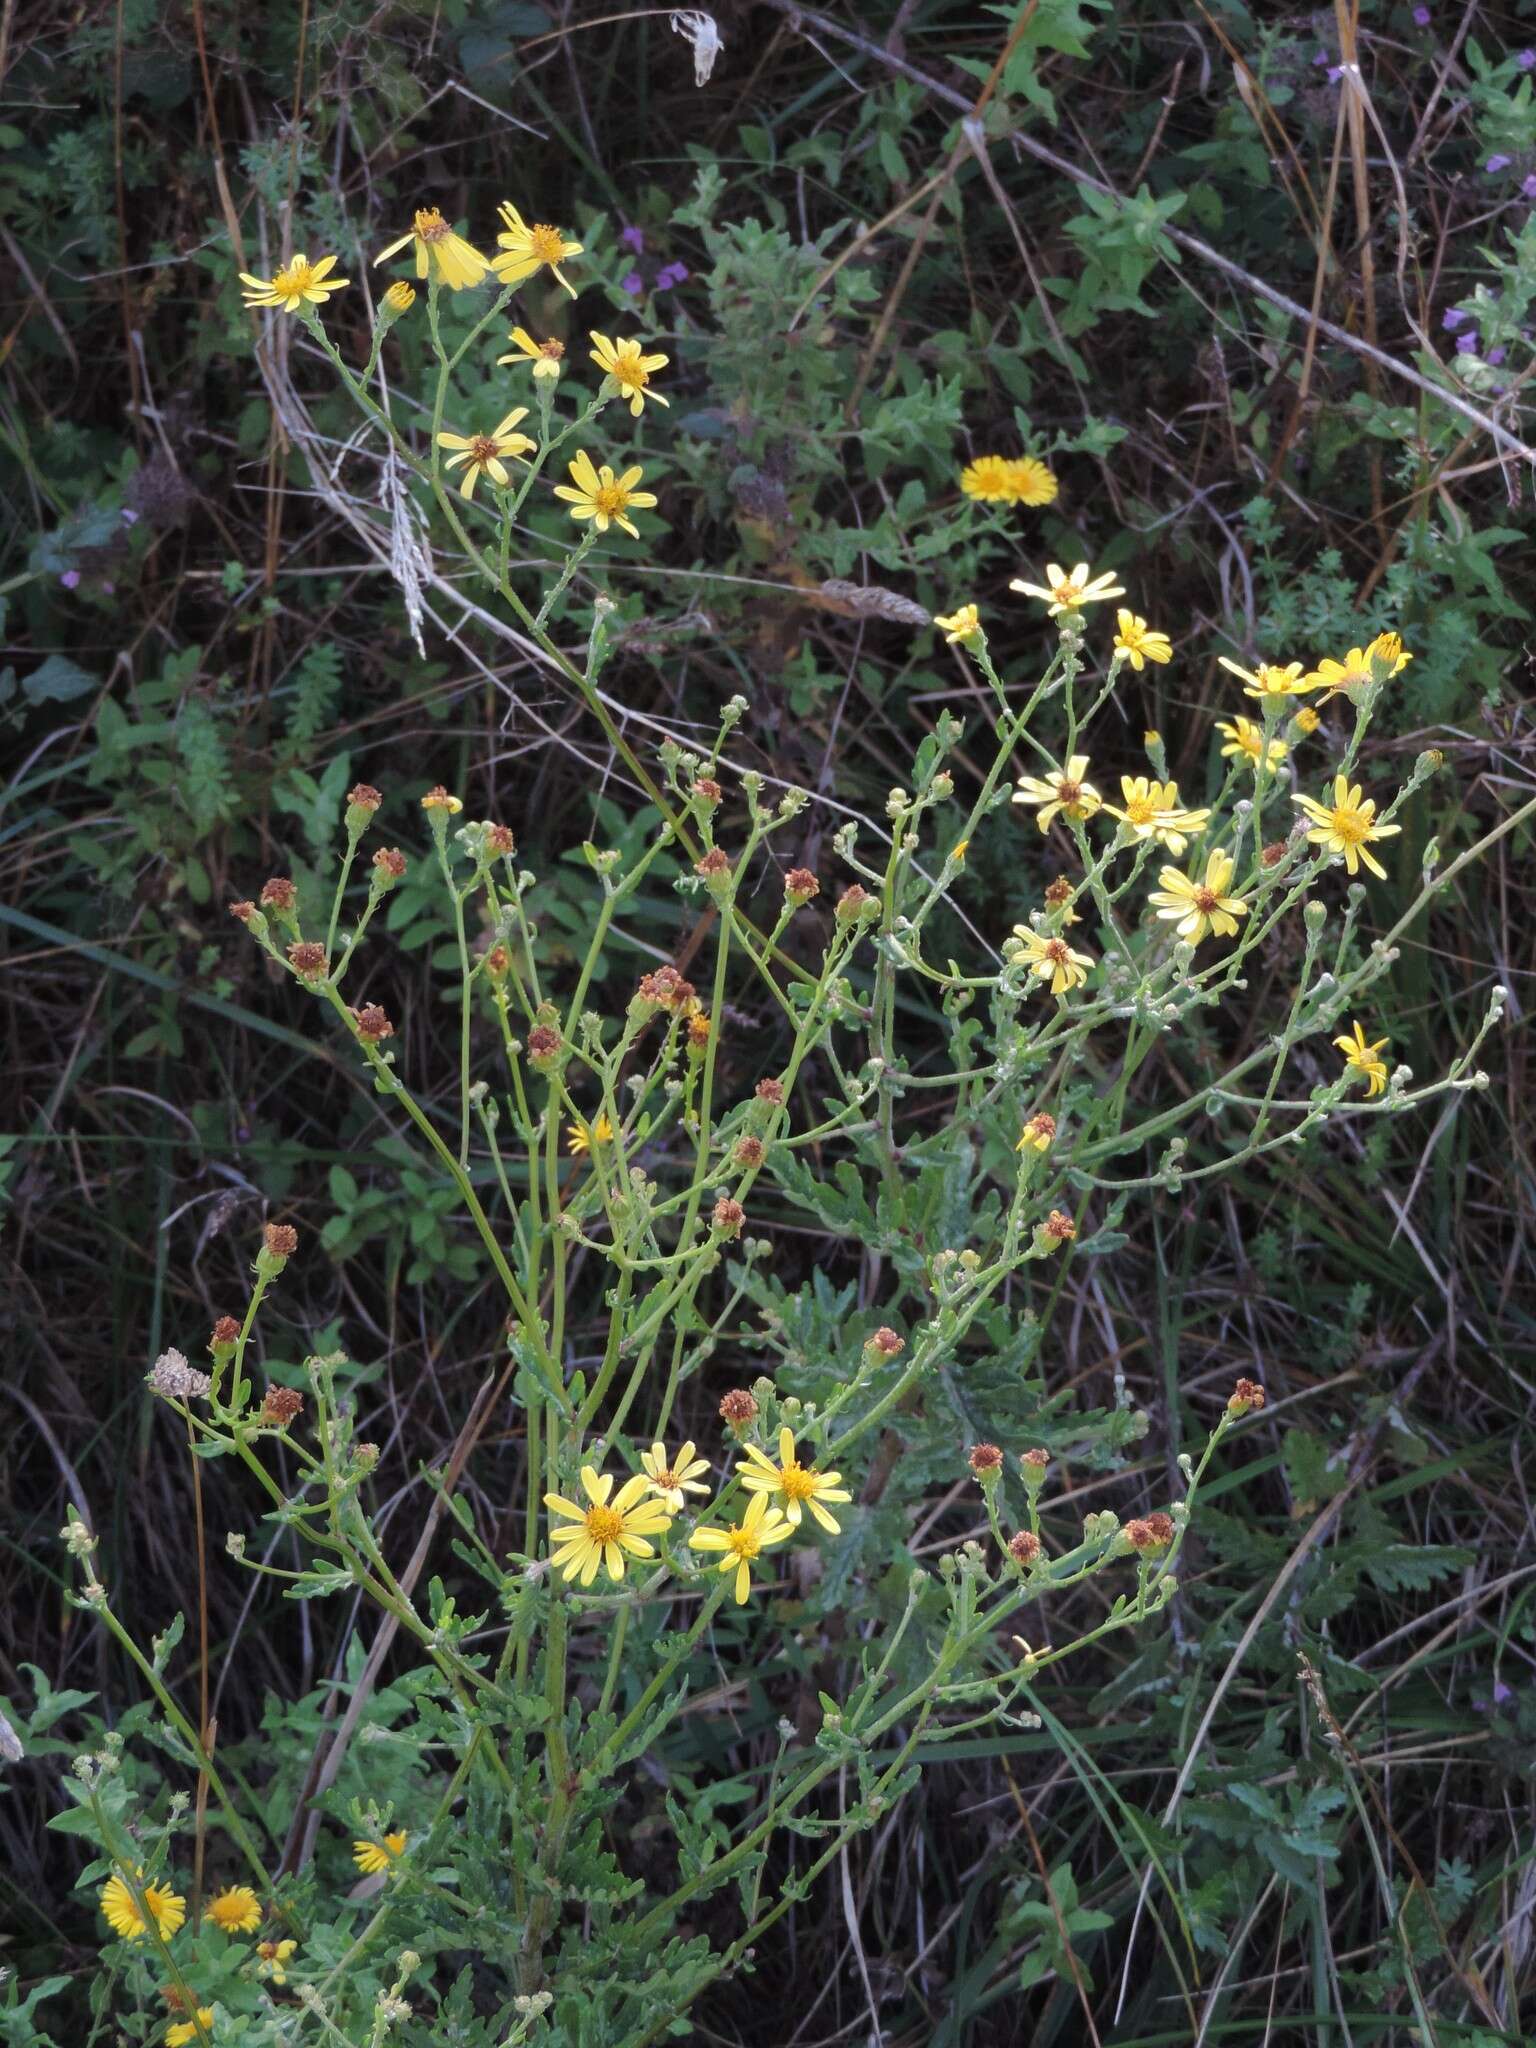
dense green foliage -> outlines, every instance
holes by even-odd
[[[121,1641],[71,1604],[57,1532],[74,1504],[113,1605],[195,1723],[204,1560],[221,1763],[276,1860],[306,1827],[313,1763],[361,1673],[377,1624],[348,1598],[290,1600],[221,1557],[224,1532],[257,1526],[249,1475],[204,1463],[196,1505],[181,1426],[144,1393],[149,1363],[242,1309],[267,1213],[305,1240],[261,1320],[259,1380],[325,1367],[351,1436],[380,1448],[352,1479],[398,1572],[442,1496],[439,1477],[481,1390],[506,1364],[506,1302],[450,1176],[385,1107],[313,1002],[229,921],[224,904],[291,873],[319,917],[347,790],[385,790],[384,842],[407,848],[367,993],[387,1005],[408,1084],[455,1127],[460,1022],[451,904],[416,799],[431,781],[506,820],[538,878],[540,945],[568,998],[594,919],[588,843],[640,860],[658,817],[632,766],[669,739],[705,748],[729,698],[751,705],[732,731],[722,836],[744,839],[741,771],[813,793],[791,852],[829,880],[848,821],[861,847],[949,712],[960,802],[975,798],[994,710],[962,656],[916,618],[974,599],[1000,673],[1032,681],[1054,638],[1006,585],[1051,560],[1108,567],[1175,641],[1173,665],[1120,673],[1103,756],[1143,768],[1144,731],[1188,792],[1219,781],[1214,720],[1245,706],[1218,656],[1299,660],[1400,631],[1416,660],[1382,698],[1361,761],[1395,790],[1425,748],[1445,759],[1412,793],[1361,915],[1357,954],[1416,911],[1371,990],[1380,1032],[1424,1083],[1444,1072],[1484,1020],[1496,982],[1512,1009],[1478,1055],[1492,1085],[1406,1115],[1330,1123],[1203,1180],[1237,1146],[1221,1104],[1188,1132],[1195,1174],[1094,1221],[1098,1234],[989,1316],[858,1473],[856,1537],[706,1645],[657,1767],[627,1782],[566,1906],[572,1944],[603,1918],[636,1869],[653,1889],[720,1851],[861,1680],[861,1642],[899,1619],[909,1566],[987,1533],[964,1450],[1041,1441],[1071,1478],[1043,1526],[1058,1550],[1088,1512],[1162,1506],[1241,1372],[1264,1380],[1271,1404],[1209,1473],[1167,1613],[1116,1634],[1033,1689],[1041,1727],[982,1728],[917,1753],[922,1780],[788,1902],[749,1970],[699,1975],[698,2038],[1518,2040],[1532,2027],[1529,631],[1536,27],[1519,9],[1342,5],[1336,20],[1220,4],[840,5],[818,14],[774,1],[719,15],[724,49],[707,84],[664,9],[125,4],[56,23],[5,16],[0,184],[11,280],[1,380],[9,1559],[4,1807],[9,2041],[91,2037],[99,1818],[59,1829],[68,1764],[104,1752],[107,1818],[179,1819],[168,1793],[197,1790]],[[369,268],[421,203],[472,232],[508,197],[584,246],[574,304],[546,277],[516,310],[593,382],[587,331],[634,331],[667,350],[669,407],[611,429],[661,503],[636,541],[609,533],[554,629],[579,661],[600,590],[612,746],[557,663],[470,579],[440,526],[417,554],[418,624],[380,538],[379,466],[354,444],[359,422],[299,323],[242,311],[237,271],[337,251],[351,281],[327,330],[353,363],[396,266]],[[827,1401],[900,1285],[920,1286],[878,1197],[818,1159],[753,1221],[771,1261],[748,1261],[677,1419],[702,1441],[724,1390],[770,1372],[782,1397]],[[306,1925],[353,1880],[346,1839],[443,1794],[432,1748],[456,1732],[440,1684],[396,1649],[286,1899]],[[480,1568],[524,1543],[525,1411],[503,1399],[457,1483],[416,1591],[435,1630],[495,1608]],[[1098,1091],[1141,1111],[1195,1094],[1280,1029],[1304,945],[1298,930],[1143,1069],[1089,1073],[1078,1112]],[[1004,806],[969,848],[927,935],[931,960],[994,955],[1075,854]],[[1000,1123],[958,1166],[938,1102],[913,1089],[898,1105],[920,1233],[956,1252],[994,1221],[1012,1146]],[[621,1018],[638,973],[674,958],[695,972],[714,942],[685,863],[669,848],[623,906],[591,1005]],[[816,1859],[781,1842],[726,1904],[709,1901],[647,1996],[680,2004],[699,1956],[720,1953]],[[410,1995],[422,2034],[492,2045],[518,2037],[502,1991],[444,1947]],[[733,990],[717,1048],[722,1099],[747,1100],[785,1058],[782,1022],[748,985]],[[426,446],[432,370],[424,308],[391,329],[387,370],[398,418]],[[959,490],[976,455],[1032,454],[1062,480],[1042,508],[983,506]],[[914,1069],[970,1057],[972,1020],[902,991]],[[535,589],[567,561],[565,510],[546,491],[519,516],[518,573]],[[456,385],[462,417],[489,422],[529,392],[479,348]],[[868,1760],[848,1749],[812,1833],[869,1799]],[[123,1999],[95,2031],[158,2041],[163,2014]],[[604,1325],[566,1331],[566,1364],[590,1375]],[[210,1883],[240,1874],[210,1807]],[[1309,742],[1320,778],[1344,750],[1337,719]],[[813,1064],[803,1120],[837,1091]],[[1337,1075],[1305,1051],[1294,1093]],[[493,1015],[471,1018],[477,1060],[494,1050]]]

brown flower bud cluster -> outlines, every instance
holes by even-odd
[[[696,988],[673,966],[665,965],[642,976],[637,990],[636,1001],[675,1015],[684,1012],[696,999]]]
[[[377,1043],[394,1035],[395,1028],[383,1008],[376,1004],[367,1004],[351,1011],[358,1037],[366,1043]]]
[[[815,898],[820,892],[820,882],[814,872],[804,867],[796,867],[785,873],[784,880],[785,896],[796,906],[801,906]]]
[[[1239,1377],[1227,1405],[1227,1412],[1235,1417],[1262,1409],[1266,1402],[1266,1393],[1261,1385],[1245,1377]]]
[[[321,943],[310,941],[295,941],[287,948],[287,957],[296,974],[305,981],[316,981],[322,979],[328,971],[330,963],[325,947]]]
[[[733,1238],[739,1235],[745,1219],[745,1212],[742,1204],[730,1197],[722,1197],[716,1203],[712,1212],[712,1224],[714,1229],[724,1237]]]
[[[303,1410],[304,1396],[297,1390],[283,1385],[271,1385],[266,1390],[258,1418],[262,1424],[279,1428],[287,1428]]]
[[[738,1388],[728,1391],[720,1400],[718,1412],[722,1420],[733,1428],[744,1429],[757,1417],[758,1403],[750,1391]]]
[[[1168,1548],[1175,1533],[1175,1526],[1169,1514],[1159,1511],[1144,1517],[1131,1519],[1124,1524],[1121,1532],[1133,1550],[1141,1554],[1153,1554]]]
[[[971,1470],[978,1478],[988,1475],[995,1476],[1000,1473],[1003,1463],[1003,1453],[997,1445],[990,1443],[981,1443],[972,1447],[967,1456],[967,1461]]]

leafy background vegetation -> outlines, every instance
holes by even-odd
[[[420,787],[439,779],[517,828],[548,931],[580,932],[586,836],[616,846],[638,827],[625,776],[534,651],[461,602],[440,559],[417,649],[398,589],[349,518],[348,411],[296,335],[267,330],[264,379],[233,273],[326,248],[355,281],[331,328],[362,353],[368,257],[425,202],[482,231],[500,197],[575,228],[586,247],[575,308],[551,285],[542,322],[584,349],[588,326],[644,333],[671,353],[670,407],[639,426],[659,514],[601,558],[620,646],[603,679],[637,746],[707,728],[733,691],[751,699],[736,758],[814,789],[803,857],[826,863],[838,824],[880,808],[942,710],[979,710],[959,659],[855,583],[941,610],[975,596],[1003,671],[1036,672],[1048,634],[1005,584],[1047,557],[1115,568],[1179,655],[1119,693],[1128,746],[1156,726],[1193,787],[1233,698],[1216,654],[1312,659],[1395,626],[1417,656],[1371,736],[1377,773],[1442,750],[1365,916],[1387,931],[1433,862],[1447,869],[1530,799],[1531,307],[1536,291],[1536,14],[1528,7],[1165,8],[1139,0],[727,6],[708,83],[662,11],[534,4],[121,5],[3,13],[0,207],[7,253],[0,432],[5,481],[0,930],[7,946],[5,1685],[15,1717],[71,1754],[87,1709],[119,1719],[136,1686],[108,1644],[65,1605],[57,1530],[70,1497],[89,1506],[126,1620],[146,1639],[187,1603],[194,1539],[187,1465],[141,1387],[148,1361],[243,1299],[249,1244],[268,1210],[297,1220],[308,1242],[266,1327],[271,1375],[345,1342],[383,1526],[409,1552],[441,1460],[500,1348],[499,1299],[442,1181],[397,1147],[367,1090],[222,910],[268,871],[321,880],[347,784],[377,782],[403,840]],[[1088,1445],[1073,1509],[1164,1493],[1195,1402],[1252,1373],[1272,1405],[1211,1487],[1170,1627],[1114,1639],[1041,1690],[1045,1730],[957,1746],[698,2016],[699,2039],[1154,2042],[1228,2038],[1512,2042],[1536,2021],[1529,1117],[1530,833],[1516,823],[1401,936],[1379,1023],[1421,1078],[1441,1069],[1503,982],[1512,1013],[1485,1055],[1492,1085],[1435,1117],[1335,1126],[1282,1159],[1128,1213],[1115,1256],[1069,1262],[1027,1357],[1054,1448]],[[213,1573],[220,1746],[290,1791],[358,1646],[344,1609],[269,1601]],[[50,1831],[59,1762],[8,1766],[0,1876],[16,1979],[65,2000],[97,1937],[72,1838]],[[684,1725],[684,1762],[702,1783],[814,1693],[838,1646],[822,1623]],[[420,1087],[455,1064],[428,970],[449,932],[435,898],[408,885],[391,901],[391,1008]],[[1017,812],[973,846],[954,949],[1007,932],[1060,862]],[[890,1539],[929,1557],[975,1527],[963,1447],[986,1423],[983,1372],[927,1424],[932,1511]],[[876,1256],[835,1229],[778,1241],[775,1279],[808,1296],[806,1335],[879,1301]],[[1050,508],[983,510],[958,493],[961,463],[989,449],[1042,455],[1063,479]],[[491,1431],[465,1482],[489,1529],[521,1498],[512,1421]],[[678,953],[677,901],[659,885],[628,922],[637,968]],[[1229,1052],[1268,1028],[1286,964],[1212,1024]],[[272,389],[297,391],[335,456],[323,477],[295,455]],[[743,1013],[722,1056],[749,1093],[764,1019]],[[564,550],[564,520],[547,500],[527,514],[526,560]],[[1127,1388],[1147,1434],[1107,1444],[1099,1421]],[[244,1527],[247,1509],[209,1472],[208,1528]],[[395,377],[422,390],[423,336],[403,321]],[[714,1395],[759,1369],[747,1337],[710,1378]],[[504,411],[505,373],[486,370],[480,406]]]

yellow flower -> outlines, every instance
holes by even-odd
[[[1048,616],[1054,617],[1063,612],[1075,613],[1087,604],[1106,601],[1125,594],[1123,586],[1118,585],[1109,571],[1091,577],[1087,563],[1078,563],[1068,575],[1058,564],[1048,562],[1046,570],[1047,584],[1043,587],[1014,578],[1009,585],[1010,590],[1046,601],[1048,605]]]
[[[1339,1036],[1332,1042],[1345,1056],[1346,1067],[1353,1069],[1368,1081],[1367,1096],[1373,1097],[1383,1092],[1387,1084],[1388,1070],[1386,1062],[1377,1056],[1390,1042],[1389,1037],[1370,1043],[1365,1040],[1362,1025],[1357,1021],[1352,1022],[1352,1035]]]
[[[504,201],[498,209],[506,230],[497,235],[497,242],[504,253],[492,259],[492,267],[502,283],[510,285],[530,277],[547,264],[558,281],[574,298],[575,290],[562,273],[558,265],[582,251],[582,244],[565,240],[559,229],[543,224],[528,225],[513,205]]]
[[[981,456],[966,466],[960,476],[961,489],[968,496],[983,503],[1012,501],[1014,487],[1009,459],[994,454]]]
[[[697,1550],[724,1553],[718,1568],[722,1574],[735,1574],[735,1596],[738,1604],[745,1604],[751,1589],[751,1564],[764,1550],[788,1540],[794,1533],[792,1523],[776,1510],[769,1509],[767,1492],[756,1492],[747,1506],[741,1523],[725,1529],[705,1528],[695,1530],[689,1537],[689,1545]]]
[[[1234,864],[1230,855],[1220,849],[1209,852],[1203,877],[1198,881],[1172,866],[1161,869],[1159,879],[1163,887],[1148,894],[1160,920],[1175,922],[1177,937],[1195,946],[1210,932],[1226,937],[1236,933],[1239,919],[1247,914],[1248,905],[1242,898],[1226,894],[1232,879]]]
[[[402,315],[410,310],[415,302],[417,294],[412,286],[403,280],[397,280],[389,286],[384,294],[384,302],[395,315]]]
[[[263,1941],[256,1946],[258,1976],[273,1982],[278,1987],[287,1983],[286,1964],[298,1945],[294,1939],[286,1938],[278,1941]]]
[[[964,866],[969,843],[968,839],[960,839],[950,850],[949,859],[952,863],[958,866]]]
[[[594,1144],[602,1144],[612,1142],[614,1129],[608,1114],[603,1110],[590,1124],[577,1120],[567,1127],[568,1149],[573,1156],[585,1155]]]
[[[709,1473],[708,1462],[696,1456],[695,1442],[689,1440],[682,1445],[674,1459],[668,1460],[664,1444],[658,1441],[641,1453],[640,1462],[654,1492],[674,1514],[681,1512],[687,1504],[684,1497],[688,1493],[707,1496],[710,1489],[697,1475]]]
[[[1297,732],[1303,736],[1308,736],[1317,730],[1321,723],[1319,712],[1309,706],[1301,706],[1294,715],[1292,722]]]
[[[1171,661],[1172,651],[1171,641],[1165,633],[1149,628],[1146,620],[1126,609],[1117,609],[1117,630],[1114,641],[1114,648],[1129,661],[1133,669],[1140,672],[1148,661],[1164,665]]]
[[[670,359],[664,354],[645,355],[639,342],[632,338],[621,338],[616,342],[595,331],[591,331],[591,338],[595,345],[590,357],[606,375],[613,379],[634,417],[640,416],[647,397],[664,406],[670,405],[666,398],[648,389],[651,373],[666,366]]]
[[[973,602],[959,607],[952,615],[934,615],[933,624],[945,633],[947,644],[952,645],[968,643],[979,635],[981,630],[978,609]]]
[[[1042,1154],[1049,1152],[1057,1134],[1057,1126],[1055,1118],[1047,1112],[1038,1112],[1023,1124],[1019,1141],[1015,1147],[1016,1152],[1032,1149]]]
[[[486,258],[452,229],[436,207],[415,210],[412,229],[391,244],[374,259],[375,266],[389,260],[409,243],[414,245],[417,279],[432,278],[456,291],[479,286],[490,267]]]
[[[515,364],[531,360],[533,367],[533,375],[536,380],[558,380],[565,351],[564,342],[552,337],[537,343],[523,327],[515,327],[508,336],[514,344],[514,351],[497,359],[498,365]]]
[[[1103,799],[1095,787],[1085,779],[1089,765],[1088,756],[1076,755],[1070,758],[1064,770],[1054,770],[1046,777],[1020,776],[1012,802],[1037,806],[1037,823],[1043,833],[1059,813],[1073,819],[1087,819],[1102,807]]]
[[[1252,672],[1225,656],[1218,656],[1218,664],[1244,681],[1246,695],[1256,698],[1298,696],[1318,686],[1316,679],[1303,675],[1301,662],[1293,662],[1286,665],[1260,664],[1256,672]]]
[[[162,1939],[170,1939],[185,1921],[185,1899],[166,1886],[142,1883],[142,1870],[135,1869],[133,1876],[138,1885],[138,1899],[124,1875],[115,1872],[107,1881],[100,1895],[101,1908],[114,1932],[123,1939],[136,1940],[146,1935],[152,1919]]]
[[[1051,503],[1058,495],[1059,485],[1057,477],[1045,463],[1030,455],[1006,460],[1007,486],[1004,494],[1007,502],[1036,507]]]
[[[650,1483],[643,1474],[629,1478],[610,1501],[614,1483],[611,1475],[600,1475],[590,1466],[583,1466],[579,1476],[589,1504],[584,1506],[552,1492],[543,1497],[552,1515],[566,1517],[570,1526],[551,1529],[550,1543],[553,1565],[569,1583],[579,1577],[582,1587],[591,1586],[601,1564],[614,1582],[623,1581],[627,1556],[649,1559],[655,1556],[654,1546],[645,1539],[666,1529],[670,1512],[663,1500],[648,1498]]]
[[[572,518],[578,521],[593,520],[599,534],[605,533],[612,522],[636,539],[639,531],[625,515],[630,508],[651,508],[658,502],[654,494],[636,489],[644,474],[640,466],[633,466],[617,477],[607,464],[595,468],[586,451],[579,451],[567,467],[574,484],[555,486],[554,495],[570,503]]]
[[[1314,687],[1326,685],[1327,693],[1322,702],[1341,692],[1352,696],[1361,685],[1387,680],[1399,673],[1414,657],[1404,649],[1399,635],[1389,631],[1377,635],[1365,649],[1350,648],[1342,663],[1324,658],[1307,679]]]
[[[260,1927],[263,1916],[261,1905],[254,1891],[246,1886],[233,1886],[225,1889],[212,1900],[208,1909],[209,1918],[226,1933],[253,1933]]]
[[[1289,749],[1285,742],[1273,737],[1268,744],[1266,761],[1262,726],[1239,714],[1235,714],[1232,722],[1218,721],[1216,730],[1230,742],[1221,749],[1222,758],[1242,756],[1257,769],[1263,764],[1267,772],[1273,773],[1286,759]]]
[[[353,1860],[360,1872],[369,1875],[387,1871],[404,1852],[409,1837],[406,1830],[396,1830],[385,1835],[381,1844],[367,1839],[355,1839],[353,1846]]]
[[[1351,786],[1342,772],[1335,777],[1332,806],[1298,794],[1292,798],[1316,827],[1307,833],[1307,840],[1333,854],[1342,854],[1349,874],[1355,875],[1361,862],[1377,877],[1385,879],[1385,870],[1369,850],[1369,843],[1399,833],[1397,824],[1375,824],[1376,801],[1363,799],[1362,785]]]
[[[538,444],[526,435],[513,431],[527,413],[527,408],[517,408],[507,414],[491,434],[467,437],[441,431],[436,438],[439,446],[453,451],[443,466],[450,471],[463,464],[464,474],[460,487],[462,496],[471,500],[478,478],[482,473],[488,475],[493,483],[503,488],[510,484],[510,476],[502,458],[522,456],[533,451]]]
[[[441,810],[451,815],[461,814],[464,802],[456,796],[451,794],[441,785],[436,785],[420,799],[421,808],[428,811]]]
[[[840,1525],[822,1503],[848,1503],[852,1495],[840,1486],[840,1471],[819,1472],[812,1466],[801,1465],[796,1458],[794,1434],[788,1426],[782,1427],[778,1436],[779,1462],[776,1466],[763,1451],[749,1444],[743,1446],[746,1461],[736,1468],[743,1485],[752,1494],[782,1502],[780,1511],[791,1528],[799,1528],[804,1507],[808,1507],[816,1522],[829,1533],[840,1533]]]
[[[1050,992],[1057,997],[1084,983],[1093,963],[1091,958],[1074,950],[1060,936],[1044,936],[1025,926],[1015,926],[1009,946],[1015,958],[1021,953],[1028,962],[1028,971],[1050,986]]]
[[[1177,782],[1161,783],[1143,776],[1121,776],[1124,806],[1105,805],[1107,810],[1129,827],[1137,840],[1153,839],[1176,857],[1182,857],[1187,845],[1187,837],[1201,831],[1208,825],[1211,813],[1208,808],[1189,810],[1180,806]]]
[[[200,2027],[205,2040],[211,2031],[214,2020],[213,2008],[197,2007],[196,2012],[196,2024],[189,2020],[175,2023],[168,2026],[164,2037],[167,2048],[183,2048],[198,2038]]]
[[[299,311],[306,303],[324,304],[330,295],[347,285],[350,280],[329,275],[338,259],[334,255],[324,257],[312,265],[304,254],[297,254],[268,281],[246,273],[239,273],[245,289],[244,300],[247,307],[279,307],[290,313]]]

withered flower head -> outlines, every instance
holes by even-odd
[[[707,851],[695,865],[694,872],[707,881],[727,876],[731,873],[730,858],[722,848],[714,847]]]
[[[694,1000],[696,993],[694,985],[683,977],[674,966],[665,965],[641,977],[637,993],[638,1000],[676,1014]]]
[[[359,1038],[365,1042],[376,1043],[394,1035],[395,1028],[382,1007],[376,1004],[367,1004],[351,1011]]]
[[[347,804],[349,808],[371,813],[376,811],[381,807],[383,800],[381,792],[372,785],[360,782],[347,793]]]
[[[872,900],[862,885],[854,883],[839,898],[836,908],[836,918],[846,924],[858,918],[867,904]]]
[[[811,900],[820,893],[820,881],[813,871],[804,867],[796,867],[786,872],[784,879],[785,894],[794,904],[801,905]]]
[[[502,981],[510,970],[510,957],[505,946],[498,944],[491,947],[484,956],[484,966],[493,981]]]
[[[256,905],[247,899],[228,904],[228,913],[247,926],[259,915]]]
[[[208,1341],[208,1350],[216,1356],[221,1352],[228,1352],[233,1350],[238,1340],[241,1326],[238,1319],[224,1314],[216,1320]]]
[[[494,856],[509,857],[515,853],[516,848],[514,835],[510,827],[494,822],[487,825],[485,836],[485,846],[488,853]]]
[[[298,1249],[299,1237],[295,1227],[287,1224],[267,1223],[263,1229],[264,1249],[274,1257],[285,1259],[294,1255]]]
[[[905,1348],[905,1340],[889,1326],[879,1326],[867,1341],[865,1348],[883,1357],[894,1358],[902,1353]]]
[[[304,1396],[297,1390],[283,1385],[271,1385],[266,1390],[259,1416],[260,1423],[281,1428],[287,1428],[303,1410]]]
[[[407,872],[408,860],[399,848],[380,848],[373,854],[376,881],[380,886],[388,887],[399,881]]]
[[[262,907],[284,912],[292,911],[296,905],[297,897],[296,885],[291,879],[283,877],[272,877],[265,883],[260,893],[260,903]]]
[[[710,1037],[709,1017],[701,1010],[688,1015],[686,1026],[686,1032],[688,1043],[693,1049],[702,1051],[708,1046]]]
[[[563,1043],[560,1032],[545,1024],[535,1024],[528,1033],[526,1043],[527,1051],[530,1062],[538,1070],[546,1070],[559,1056]]]
[[[295,972],[304,980],[317,980],[324,977],[329,967],[329,958],[323,945],[317,942],[294,941],[287,949],[287,956]]]
[[[1012,1537],[1007,1546],[1009,1555],[1017,1565],[1026,1568],[1033,1564],[1039,1556],[1042,1548],[1039,1537],[1029,1530],[1020,1530]]]
[[[748,1134],[739,1138],[734,1146],[732,1156],[734,1163],[743,1167],[754,1168],[760,1165],[764,1156],[765,1150],[762,1140],[755,1136]]]
[[[1260,857],[1261,865],[1266,868],[1272,868],[1278,865],[1285,857],[1289,849],[1287,841],[1279,841],[1268,844],[1262,849]]]
[[[168,1398],[181,1399],[199,1398],[207,1395],[212,1387],[209,1376],[190,1366],[184,1354],[172,1347],[159,1356],[147,1377],[147,1382],[153,1392]]]
[[[731,1197],[721,1197],[716,1203],[712,1212],[713,1228],[725,1237],[734,1237],[738,1235],[745,1219],[745,1213],[742,1205]]]
[[[1164,1537],[1160,1539],[1149,1518],[1133,1518],[1123,1525],[1121,1533],[1132,1549],[1140,1554],[1149,1554],[1165,1547],[1168,1539]]]
[[[1053,879],[1046,887],[1043,893],[1043,899],[1047,907],[1054,910],[1070,904],[1075,892],[1074,884],[1066,876],[1060,876]]]
[[[1240,1377],[1227,1404],[1228,1413],[1236,1416],[1265,1407],[1266,1397],[1264,1388],[1259,1384],[1245,1377]]]
[[[734,1428],[741,1429],[746,1427],[757,1417],[758,1403],[750,1391],[738,1388],[728,1391],[720,1400],[718,1412],[722,1420]]]
[[[1026,1468],[1043,1472],[1050,1462],[1048,1451],[1035,1446],[1021,1454],[1021,1464]]]
[[[1151,1533],[1153,1543],[1156,1548],[1166,1548],[1172,1541],[1175,1534],[1175,1525],[1171,1516],[1164,1511],[1156,1511],[1142,1518],[1147,1528]]]
[[[774,1106],[782,1105],[785,1098],[783,1083],[775,1077],[766,1077],[756,1085],[755,1092],[757,1099]]]
[[[723,795],[721,785],[712,777],[699,777],[692,784],[691,793],[703,803],[712,809],[721,802]]]
[[[1058,1242],[1070,1242],[1077,1237],[1077,1226],[1073,1219],[1060,1210],[1053,1209],[1042,1227],[1046,1236]]]
[[[990,1443],[979,1443],[971,1448],[968,1454],[967,1461],[972,1472],[978,1476],[985,1474],[995,1474],[1001,1469],[1003,1462],[1003,1453],[997,1445]]]

